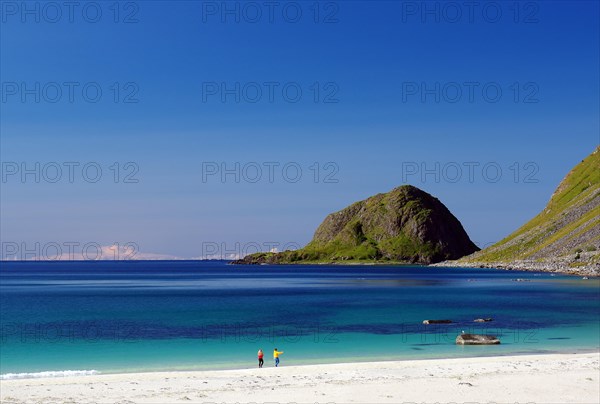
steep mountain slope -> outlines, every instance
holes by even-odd
[[[365,200],[357,202],[338,212],[328,215],[317,229],[311,242],[303,249],[278,253],[256,253],[236,262],[243,264],[272,263],[339,262],[398,262],[427,264],[461,257],[477,250],[460,223],[440,201],[429,194],[415,187],[406,185],[396,188],[388,193],[375,195]]]
[[[518,269],[534,269],[592,274],[597,275],[600,264],[600,147],[569,172],[555,191],[545,209],[539,214],[509,236],[492,246],[462,259],[457,262],[458,265],[466,264],[493,267],[508,267]]]

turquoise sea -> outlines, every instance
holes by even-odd
[[[600,347],[600,280],[543,273],[461,268],[433,268],[414,266],[236,266],[220,261],[90,261],[86,262],[0,262],[0,378],[9,378],[60,375],[67,371],[78,373],[103,373],[191,369],[243,368],[256,366],[256,350],[265,350],[266,366],[273,366],[271,353],[274,347],[284,351],[281,366],[314,363],[500,355],[534,353],[599,351]],[[454,340],[462,331],[498,335],[503,343],[497,346],[456,346]],[[446,325],[422,325],[423,319],[451,319],[455,323]],[[494,318],[490,323],[473,323],[474,318]]]

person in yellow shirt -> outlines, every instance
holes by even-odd
[[[283,354],[285,352],[281,351],[278,351],[277,348],[275,348],[273,354],[273,356],[275,360],[275,365],[277,368],[280,361],[279,356]]]

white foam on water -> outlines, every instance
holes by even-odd
[[[100,373],[95,370],[64,370],[62,371],[49,371],[33,373],[12,373],[4,374],[0,375],[0,380],[26,379],[33,378],[52,378],[63,377],[78,376],[82,376],[95,375]]]

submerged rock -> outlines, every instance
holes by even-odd
[[[448,324],[452,323],[452,320],[425,320],[424,319],[423,324]]]
[[[456,337],[456,344],[465,345],[489,345],[500,344],[500,340],[496,336],[490,335],[468,334],[462,334]]]

